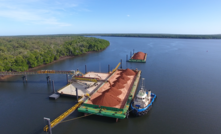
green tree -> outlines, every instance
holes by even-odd
[[[37,66],[38,64],[37,60],[34,55],[35,54],[30,53],[27,59],[28,61],[29,66],[32,67],[32,68]]]
[[[15,62],[13,66],[12,67],[13,72],[14,71],[18,71],[19,72],[28,70],[27,60],[26,62],[21,56],[17,56],[15,59]]]
[[[0,70],[1,72],[6,70],[4,70],[4,65],[2,61],[0,61]]]

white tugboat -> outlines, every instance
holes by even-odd
[[[143,84],[144,78],[142,78],[142,84],[141,88],[138,93],[134,100],[131,104],[131,109],[134,114],[138,116],[140,116],[148,113],[148,112],[151,108],[152,107],[152,103],[155,101],[156,95],[149,90],[148,92],[146,91],[145,90]]]

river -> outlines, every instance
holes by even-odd
[[[131,116],[127,119],[120,120],[115,124],[115,119],[111,118],[94,115],[59,124],[52,130],[53,134],[72,134],[76,133],[85,134],[91,133],[120,134],[124,133],[135,134],[141,133],[160,134],[205,134],[209,133],[216,134],[221,133],[221,101],[220,97],[221,93],[221,40],[179,39],[147,38],[119,37],[97,37],[110,41],[110,46],[103,51],[99,52],[91,53],[57,62],[53,64],[37,69],[40,70],[74,70],[78,69],[84,73],[84,66],[87,65],[87,71],[107,72],[109,63],[112,69],[119,63],[121,58],[123,61],[123,68],[129,68],[142,70],[141,78],[145,78],[145,87],[155,93],[157,97],[150,112],[146,115],[141,117],[135,117]],[[45,124],[43,117],[47,117],[53,120],[72,106],[77,102],[74,98],[61,97],[56,100],[49,100],[48,97],[52,92],[52,86],[48,85],[46,81],[46,75],[28,75],[28,84],[23,84],[21,76],[17,76],[10,78],[5,81],[0,82],[0,134],[46,134],[42,131]],[[140,51],[148,53],[147,59],[146,63],[126,63],[126,55],[130,55],[130,52],[135,48],[135,52]],[[55,89],[57,90],[66,85],[66,75],[50,75],[55,84]],[[66,119],[70,119],[82,116],[83,114],[76,111]]]

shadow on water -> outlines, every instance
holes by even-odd
[[[137,116],[131,113],[130,114],[128,118],[129,119],[136,119],[141,118],[141,121],[143,119],[144,120],[148,119],[151,114],[151,110],[152,112],[151,108],[149,112],[148,110],[148,113],[144,115],[140,116]],[[125,117],[125,119],[126,119],[126,118]]]

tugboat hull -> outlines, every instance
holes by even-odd
[[[154,93],[151,93],[151,100],[150,105],[149,103],[146,107],[142,108],[137,107],[133,106],[133,101],[130,106],[131,108],[131,112],[136,116],[141,116],[147,114],[148,112],[152,107],[154,100],[155,102],[156,96]]]

